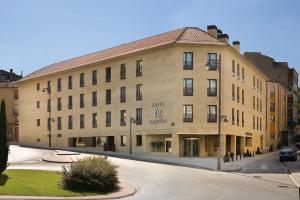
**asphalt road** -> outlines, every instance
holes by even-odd
[[[191,200],[195,199],[200,200],[221,200],[225,199],[234,200],[255,200],[259,199],[266,200],[294,200],[298,199],[298,189],[292,185],[280,183],[275,181],[265,180],[245,176],[251,173],[251,169],[256,169],[255,165],[249,168],[248,174],[245,171],[240,174],[218,172],[174,166],[150,163],[116,158],[108,158],[115,164],[119,166],[119,173],[120,179],[136,187],[138,191],[136,195],[126,198],[131,200],[136,199],[161,199],[165,200],[170,199]],[[54,152],[42,150],[22,148],[20,152],[14,157],[15,161],[20,161],[16,158],[20,155],[22,162],[15,162],[11,163],[10,168],[23,168],[55,170],[61,170],[62,164],[47,163],[40,161],[40,156]],[[26,154],[26,151],[35,151],[34,157],[32,154]],[[272,162],[266,160],[267,166],[273,166]],[[278,170],[278,174],[281,174],[278,167],[268,169],[274,169]],[[263,175],[269,171],[267,170],[259,174]]]

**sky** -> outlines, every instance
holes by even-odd
[[[26,75],[34,71],[51,64],[132,41],[153,35],[188,26],[194,26],[206,30],[207,25],[215,24],[225,33],[229,35],[230,42],[237,40],[241,42],[241,52],[250,51],[260,52],[273,58],[277,61],[286,61],[300,73],[300,0],[187,0],[74,0],[0,0],[0,68],[7,70],[14,69],[16,73]]]

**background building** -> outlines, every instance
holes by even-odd
[[[27,76],[18,82],[20,89],[20,145],[49,146],[51,137],[51,146],[63,148],[94,148],[100,151],[111,151],[128,152],[132,143],[134,153],[148,153],[155,152],[168,153],[180,156],[205,156],[216,155],[218,128],[218,121],[221,125],[221,138],[222,156],[227,152],[240,154],[248,150],[253,151],[269,148],[270,143],[277,145],[279,136],[275,136],[276,142],[266,138],[266,132],[270,125],[267,121],[273,116],[285,113],[283,107],[276,107],[274,112],[268,110],[267,104],[271,102],[283,106],[286,99],[284,89],[276,83],[267,82],[269,78],[262,70],[251,63],[240,54],[240,44],[237,40],[230,45],[228,35],[223,33],[212,24],[206,32],[194,27],[186,27],[90,54],[50,65]],[[274,130],[283,129],[286,121],[275,121]],[[275,97],[269,97],[274,87]],[[228,123],[222,123],[226,117]]]
[[[266,75],[270,77],[271,80],[279,82],[282,86],[286,88],[287,92],[287,126],[285,130],[281,130],[283,139],[284,145],[288,145],[288,140],[295,135],[297,122],[298,104],[297,99],[298,101],[298,74],[294,68],[290,68],[287,62],[277,62],[272,58],[257,52],[246,52],[244,55],[246,58],[248,60],[263,71]]]
[[[8,136],[9,141],[18,141],[18,132],[19,134],[18,125],[18,89],[17,84],[13,81],[17,81],[23,77],[20,75],[15,74],[11,68],[9,72],[8,72],[4,70],[0,70],[0,101],[4,100],[6,105],[6,109],[8,128],[7,132]]]

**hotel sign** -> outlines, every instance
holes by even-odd
[[[156,102],[152,103],[152,107],[153,115],[154,119],[150,120],[150,124],[160,124],[167,123],[167,121],[164,117],[163,112],[165,108],[165,103],[163,102],[157,101],[159,102]]]

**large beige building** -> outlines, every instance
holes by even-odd
[[[223,156],[225,152],[242,153],[248,149],[252,151],[268,148],[270,144],[279,142],[279,136],[271,140],[267,136],[270,125],[268,121],[274,113],[269,111],[269,102],[278,99],[285,101],[284,90],[276,83],[268,82],[269,78],[242,56],[239,51],[239,42],[228,44],[228,35],[221,32],[216,26],[211,25],[206,32],[194,27],[186,27],[76,58],[51,65],[32,73],[19,81],[20,111],[20,145],[26,145],[47,147],[49,143],[49,135],[51,135],[51,146],[61,148],[94,148],[100,151],[107,150],[121,152],[128,152],[130,147],[130,125],[132,126],[132,141],[133,153],[163,152],[180,156],[201,156],[216,155],[218,127],[218,97],[221,90],[221,147]],[[269,86],[272,90],[274,86],[281,93],[275,98],[269,97]],[[284,122],[275,120],[275,128],[282,128]],[[283,107],[278,108],[279,115],[286,112]],[[219,85],[219,69],[221,69],[221,89]],[[228,122],[223,124],[225,117]],[[134,120],[130,124],[131,116]]]
[[[0,69],[0,103],[3,99],[4,100],[6,108],[7,128],[7,132],[8,140],[13,142],[17,142],[19,137],[18,116],[18,102],[19,104],[18,97],[18,87],[16,83],[14,81],[20,80],[21,76],[14,73],[12,68],[10,71],[7,71]]]

